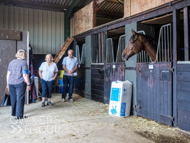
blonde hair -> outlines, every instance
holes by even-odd
[[[52,55],[51,54],[47,54],[45,57],[45,61],[47,58],[47,56],[49,56],[53,62],[53,60],[54,60]]]
[[[24,60],[26,57],[25,58],[26,51],[22,49],[19,49],[16,54],[15,56],[16,58],[20,58]]]

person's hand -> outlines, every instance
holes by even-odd
[[[28,86],[27,87],[27,91],[31,90],[31,85],[30,85]]]
[[[73,73],[70,71],[67,72],[71,75]]]
[[[74,76],[74,74],[72,73],[69,75]]]
[[[9,92],[9,86],[7,84],[6,88],[8,94]]]

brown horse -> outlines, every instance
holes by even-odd
[[[152,38],[142,34],[137,33],[133,30],[132,29],[132,34],[133,34],[130,39],[127,46],[126,47],[122,53],[122,58],[123,60],[127,60],[134,55],[138,53],[142,50],[146,50],[144,51],[150,56],[153,61],[157,60],[156,59],[157,48],[157,44]]]

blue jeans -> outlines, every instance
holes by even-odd
[[[44,81],[46,80],[41,79],[42,89],[42,97],[46,97],[46,93],[47,94],[47,98],[51,98],[51,93],[53,84],[53,80],[51,81]]]
[[[69,100],[72,99],[73,87],[74,81],[74,77],[72,76],[65,76],[64,74],[63,79],[63,88],[62,99],[65,99],[66,97],[66,93],[67,93],[66,89],[69,83],[69,99],[68,97]]]
[[[23,117],[24,110],[25,94],[26,88],[26,84],[27,83],[23,82],[22,83],[14,85],[11,85],[10,83],[9,88],[10,95],[12,110],[11,116],[12,114],[12,116]]]

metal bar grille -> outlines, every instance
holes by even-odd
[[[121,62],[125,62],[124,61],[121,56],[123,51],[125,48],[125,34],[123,35],[121,35],[119,39],[118,47],[117,51],[116,60],[117,63]]]
[[[82,46],[81,61],[80,59],[81,63],[81,64],[85,64],[86,52],[86,45],[85,42]]]
[[[114,55],[113,46],[113,42],[112,38],[107,38],[106,43],[106,62],[109,63],[114,62]]]
[[[157,51],[156,59],[157,60],[153,61],[152,60],[151,58],[151,62],[169,62],[172,61],[172,54],[171,41],[172,43],[171,38],[172,40],[171,35],[171,24],[165,24],[167,25],[163,25],[160,29],[158,42]]]
[[[156,59],[155,61],[151,61],[153,60],[147,55],[145,51],[140,51],[142,52],[138,53],[137,58],[137,63],[142,63],[153,62],[151,63],[158,62],[168,62],[172,61],[172,46],[171,44],[172,40],[171,35],[172,37],[171,32],[171,24],[165,24],[167,25],[163,25],[160,29],[158,42],[157,49]],[[144,34],[145,36],[145,32],[143,31],[138,31],[137,33]]]
[[[79,64],[81,64],[81,61],[80,58],[81,60],[80,55],[79,46],[77,44],[76,46],[76,57]]]
[[[137,63],[139,63],[146,62],[144,63],[149,62],[150,62],[149,57],[145,51],[143,50],[137,54]],[[141,34],[146,35],[145,31],[141,30],[143,31],[137,31],[137,33]]]

